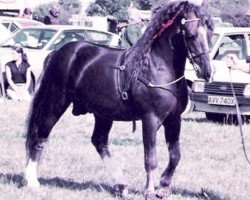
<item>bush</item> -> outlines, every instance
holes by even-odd
[[[80,2],[80,0],[59,0],[58,2],[54,2],[42,4],[34,9],[34,18],[39,21],[41,21],[43,22],[44,17],[48,15],[49,15],[49,10],[51,9],[52,5],[56,5],[60,9],[60,13],[58,18],[59,22],[59,24],[69,24],[69,20],[72,14],[79,14],[81,10],[82,6]]]
[[[234,15],[233,15],[229,13],[225,13],[221,14],[221,16],[222,20],[228,22],[232,23],[235,27],[250,27],[250,16],[248,16],[243,13],[238,13]]]

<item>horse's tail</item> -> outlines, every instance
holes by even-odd
[[[70,101],[66,94],[66,88],[65,79],[66,75],[63,73],[67,73],[63,69],[64,66],[59,65],[66,65],[61,63],[62,59],[60,55],[59,51],[54,51],[47,56],[44,63],[44,68],[41,76],[39,79],[32,101],[27,122],[27,135],[26,146],[28,158],[36,160],[38,148],[42,148],[44,142],[48,137],[51,130],[55,124],[70,104]]]

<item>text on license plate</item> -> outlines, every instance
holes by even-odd
[[[234,106],[235,104],[235,99],[232,97],[215,96],[208,96],[208,104],[224,105]]]

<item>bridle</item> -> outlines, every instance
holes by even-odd
[[[191,65],[192,64],[197,76],[199,76],[199,68],[195,62],[194,60],[202,56],[211,53],[209,52],[204,52],[197,54],[193,53],[190,49],[187,42],[189,39],[186,35],[185,27],[184,25],[191,22],[200,20],[199,18],[191,19],[187,19],[183,18],[181,21],[181,32],[186,50],[187,52],[187,56],[190,61]],[[168,90],[168,86],[175,84],[185,78],[185,76],[178,77],[178,78],[171,82],[163,84],[155,84],[147,80],[139,74],[136,78],[148,87],[152,88],[156,88],[166,90],[170,92],[175,96],[175,93],[169,89]],[[175,20],[184,9],[184,7],[181,7],[174,15],[174,16],[165,23],[161,24],[161,29],[155,34],[154,39],[155,39],[161,36],[164,31],[173,24]],[[119,91],[121,95],[123,100],[128,100],[128,96],[127,91],[126,89],[119,89]],[[120,70],[123,72],[126,67],[122,65],[121,65],[117,68],[119,72],[118,71],[118,77],[121,76],[119,74]],[[118,85],[122,85],[121,84],[118,78],[118,83]],[[120,66],[121,68],[122,66],[122,70],[121,69]]]
[[[204,52],[202,52],[198,54],[191,51],[189,46],[187,42],[187,40],[188,40],[190,39],[186,36],[186,32],[184,26],[186,23],[195,22],[193,21],[197,21],[201,20],[199,18],[189,19],[188,20],[184,18],[181,21],[182,29],[181,27],[181,32],[183,39],[185,47],[187,51],[187,56],[191,64],[192,64],[197,76],[199,75],[198,70],[199,72],[199,68],[198,66],[195,62],[194,60],[201,57],[202,56],[210,53],[210,51]]]
[[[199,68],[197,64],[196,64],[194,60],[202,56],[210,53],[210,51],[197,54],[192,52],[189,47],[187,41],[189,39],[186,35],[186,33],[184,25],[191,22],[200,20],[199,18],[189,19],[188,20],[184,18],[181,21],[181,32],[186,50],[187,50],[187,56],[190,61],[191,65],[192,64],[196,74],[199,78]],[[139,80],[147,86],[147,87],[156,88],[167,90],[170,91],[166,87],[176,83],[186,77],[184,75],[171,82],[164,84],[156,84],[152,83],[144,78],[142,76],[138,75],[138,80]],[[159,32],[154,36],[154,40],[155,39],[161,35],[166,29],[174,23],[174,21],[182,10],[182,9],[178,11],[177,12],[170,20],[169,20],[165,23],[163,23],[161,28]]]

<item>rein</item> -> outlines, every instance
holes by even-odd
[[[152,88],[156,88],[166,90],[170,92],[175,96],[177,95],[171,90],[165,87],[172,85],[176,83],[182,79],[186,77],[184,75],[173,81],[165,84],[154,84],[142,77],[143,76],[138,75],[138,80],[145,84],[148,87]]]
[[[249,165],[250,165],[250,159],[249,159],[247,154],[245,145],[244,134],[242,128],[242,124],[243,124],[242,122],[241,113],[238,102],[236,97],[234,88],[232,83],[231,76],[231,69],[229,69],[230,75],[230,83],[232,91],[233,96],[236,104],[237,118],[239,125],[241,140],[243,150],[244,154],[245,157]]]
[[[154,84],[149,81],[145,80],[143,77],[139,76],[138,75],[138,79],[142,81],[144,83],[149,87],[156,88],[161,88],[166,89],[163,87],[166,87],[176,83],[185,77],[184,75],[175,80],[166,84],[161,84],[163,85],[159,84]]]

